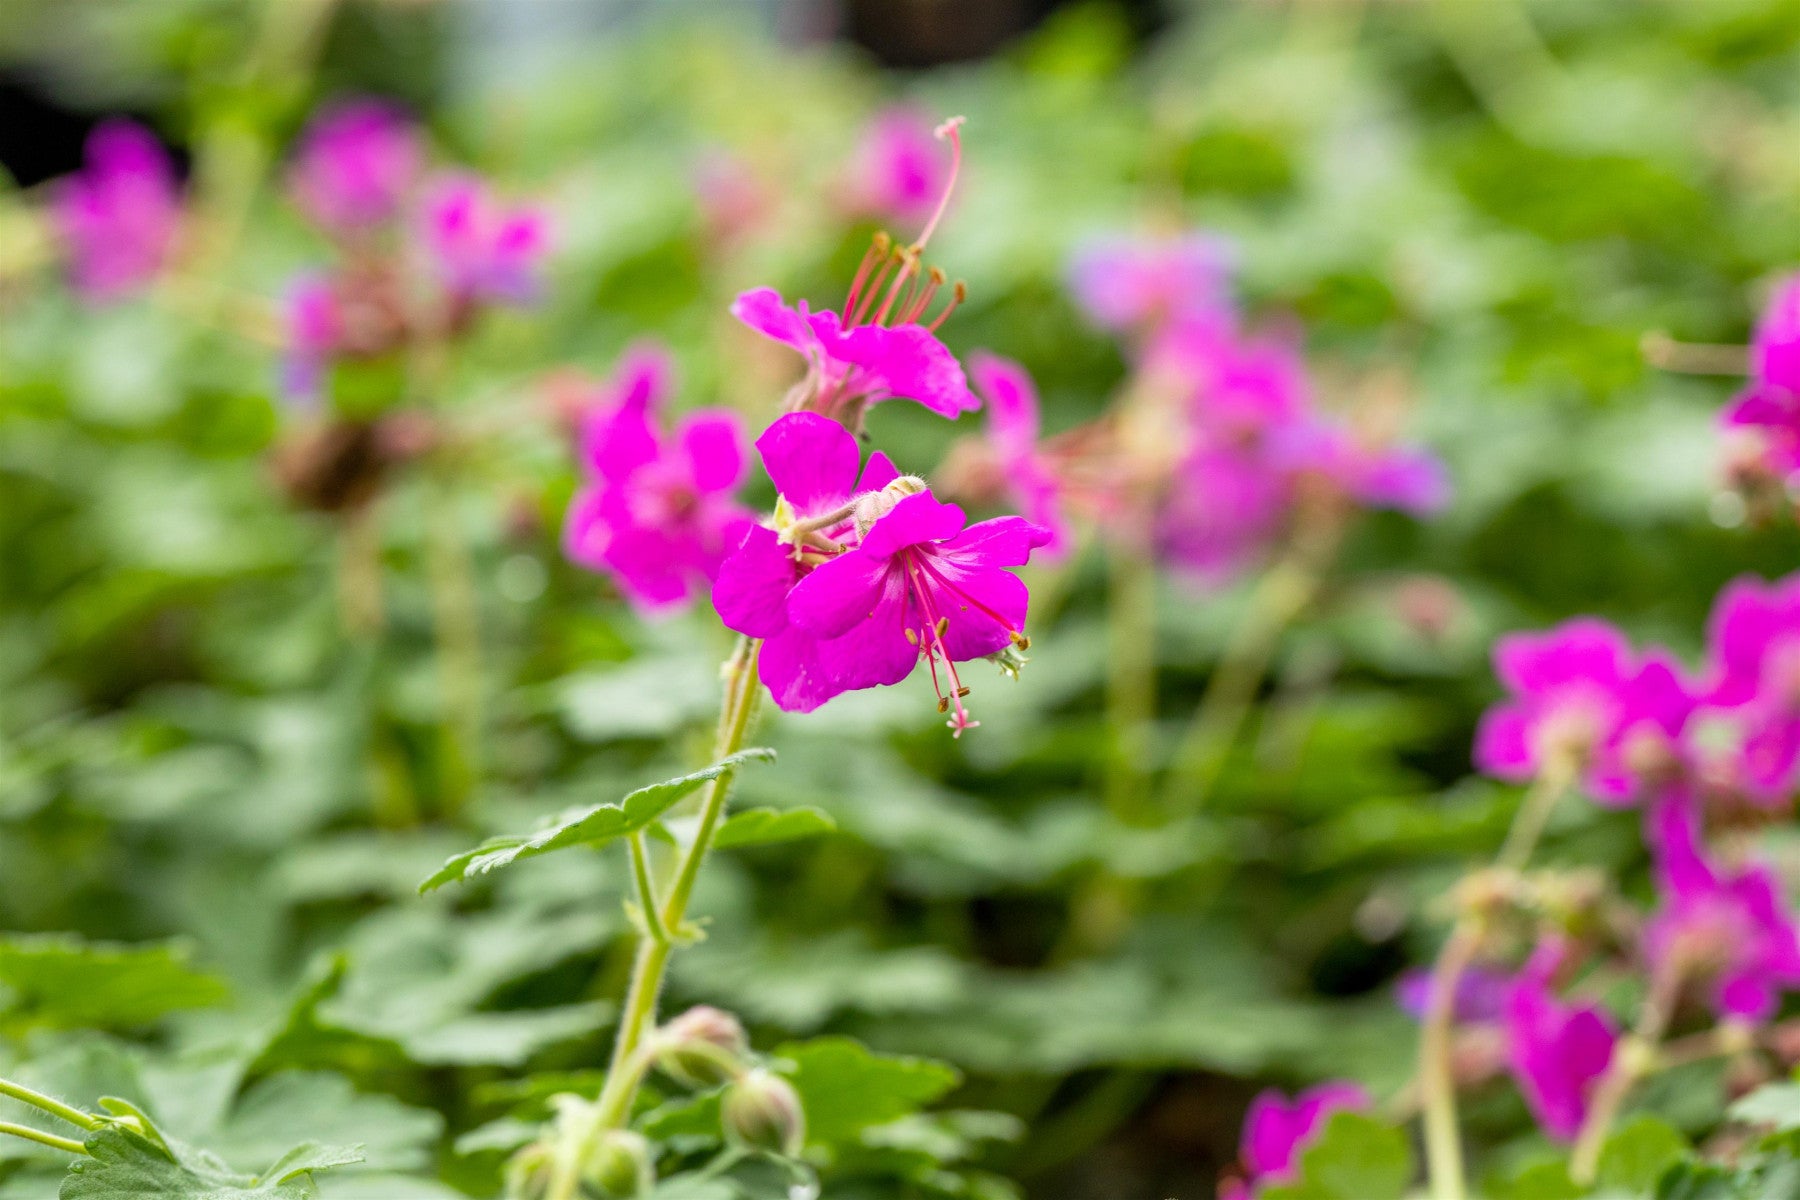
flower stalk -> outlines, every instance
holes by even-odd
[[[1661,970],[1654,975],[1631,1036],[1620,1043],[1597,1087],[1575,1144],[1570,1163],[1570,1177],[1584,1187],[1594,1183],[1603,1149],[1626,1099],[1636,1084],[1664,1066],[1658,1050],[1681,991],[1682,977],[1678,970]]]
[[[1463,976],[1477,955],[1485,934],[1485,912],[1481,905],[1466,904],[1432,969],[1419,1043],[1419,1092],[1431,1200],[1464,1200],[1466,1189],[1452,1058],[1456,998]],[[1578,764],[1571,755],[1552,756],[1520,805],[1494,865],[1506,873],[1521,871],[1530,860],[1554,807],[1574,782]]]
[[[671,954],[685,939],[686,912],[700,870],[725,813],[734,772],[725,771],[712,781],[705,795],[693,839],[681,858],[667,895],[658,908],[647,854],[640,838],[632,838],[633,867],[645,912],[643,936],[639,942],[607,1080],[600,1096],[596,1116],[599,1130],[624,1127],[648,1062],[641,1051],[655,1020],[656,1007]],[[724,668],[725,696],[713,757],[716,762],[741,749],[758,708],[761,692],[757,662],[759,642],[743,637]]]

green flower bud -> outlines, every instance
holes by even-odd
[[[538,1141],[526,1146],[514,1154],[507,1167],[505,1196],[510,1200],[543,1200],[551,1184],[554,1171],[553,1152],[544,1142]]]
[[[626,1200],[646,1194],[655,1186],[655,1176],[651,1144],[640,1134],[627,1130],[612,1130],[606,1132],[592,1148],[582,1166],[581,1177],[584,1194],[598,1200]]]
[[[770,1151],[789,1157],[796,1157],[805,1144],[805,1116],[799,1096],[788,1081],[759,1067],[748,1072],[734,1082],[724,1094],[721,1109],[722,1124],[729,1141],[746,1148]]]
[[[710,1088],[726,1082],[742,1073],[749,1046],[747,1035],[736,1017],[717,1008],[701,1005],[688,1010],[664,1025],[656,1034],[658,1049],[655,1060],[657,1067],[679,1083],[690,1088]]]

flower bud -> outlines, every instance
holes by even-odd
[[[903,498],[929,491],[925,481],[915,476],[905,475],[894,479],[878,491],[867,493],[856,500],[853,517],[859,538],[865,536],[875,523],[894,509]]]
[[[729,1141],[746,1148],[770,1151],[789,1157],[795,1157],[805,1144],[805,1116],[798,1094],[786,1080],[759,1067],[747,1073],[732,1084],[724,1095],[721,1112],[723,1126]]]
[[[742,1059],[749,1049],[748,1038],[736,1016],[713,1007],[702,1005],[691,1008],[666,1024],[657,1032],[658,1048],[655,1060],[657,1067],[676,1081],[690,1088],[709,1088],[723,1083],[743,1072]]]
[[[543,1200],[552,1182],[554,1171],[553,1152],[545,1142],[537,1141],[522,1148],[514,1154],[507,1166],[505,1196],[510,1200]]]
[[[584,1193],[599,1200],[626,1200],[646,1194],[654,1187],[655,1179],[650,1143],[643,1135],[628,1130],[608,1130],[590,1149],[582,1165],[581,1177]]]

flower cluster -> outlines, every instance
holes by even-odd
[[[56,183],[51,196],[51,218],[65,250],[72,284],[83,297],[96,302],[118,299],[152,282],[167,264],[175,248],[181,225],[181,196],[173,161],[152,133],[126,119],[112,119],[99,124],[86,141],[84,170]]]
[[[285,352],[281,380],[284,392],[296,400],[316,403],[338,363],[379,361],[415,344],[453,337],[467,328],[484,306],[527,303],[537,295],[549,228],[542,212],[502,202],[484,180],[465,172],[430,173],[423,134],[405,113],[381,101],[355,100],[324,109],[302,135],[288,170],[288,192],[302,214],[334,243],[338,256],[328,271],[309,271],[291,283],[284,308]]]
[[[981,500],[1004,498],[1035,514],[1067,543],[1078,521],[1152,550],[1166,561],[1207,581],[1226,577],[1250,565],[1304,523],[1335,523],[1347,506],[1393,508],[1418,514],[1434,511],[1447,500],[1448,484],[1438,461],[1420,451],[1389,446],[1318,410],[1304,359],[1290,338],[1245,330],[1230,295],[1229,254],[1216,239],[1194,233],[1168,240],[1100,242],[1077,255],[1070,280],[1077,303],[1096,325],[1127,338],[1135,370],[1115,405],[1099,419],[1047,439],[1040,437],[1037,395],[1022,366],[993,358],[977,362],[976,381],[991,411],[987,435],[959,446],[950,477],[957,493]]]
[[[939,199],[919,238],[902,247],[878,235],[840,309],[814,312],[804,300],[791,306],[769,287],[739,295],[731,311],[748,327],[803,354],[807,372],[790,392],[782,414],[754,443],[777,497],[773,511],[759,523],[733,500],[746,458],[734,419],[723,413],[693,413],[667,441],[657,435],[652,411],[666,390],[664,360],[643,351],[628,357],[603,398],[577,418],[585,482],[571,506],[565,528],[565,550],[578,563],[608,573],[640,610],[659,612],[684,603],[706,586],[725,625],[759,643],[759,673],[779,708],[806,713],[843,692],[899,683],[923,662],[954,732],[973,727],[959,664],[987,657],[1014,671],[1026,646],[1027,586],[1012,572],[1053,537],[1049,529],[1017,515],[969,524],[961,508],[937,499],[924,479],[903,473],[879,450],[865,459],[858,439],[869,406],[900,396],[949,419],[978,406],[960,364],[933,332],[961,296],[961,287],[930,323],[920,323],[947,280],[921,256],[948,200],[961,150],[956,120],[938,128],[953,150]]]
[[[1532,782],[1548,796],[1571,784],[1602,805],[1641,807],[1657,902],[1648,915],[1552,872],[1497,885],[1516,940],[1537,945],[1524,966],[1511,975],[1497,965],[1509,938],[1485,938],[1482,962],[1461,977],[1452,1015],[1468,1039],[1496,1043],[1517,1084],[1545,1132],[1574,1141],[1587,1124],[1603,1079],[1634,1071],[1652,1046],[1627,1047],[1620,1025],[1587,987],[1592,970],[1626,969],[1645,980],[1644,1014],[1635,1023],[1640,1043],[1685,1020],[1749,1030],[1773,1017],[1783,994],[1800,989],[1800,924],[1777,873],[1750,857],[1745,834],[1791,811],[1800,772],[1800,575],[1772,584],[1746,578],[1727,586],[1714,605],[1705,664],[1693,673],[1661,648],[1635,649],[1620,631],[1597,619],[1579,618],[1547,632],[1509,635],[1494,648],[1495,671],[1510,694],[1483,716],[1474,751],[1478,767],[1509,782]],[[1402,1002],[1421,1008],[1416,990]]]

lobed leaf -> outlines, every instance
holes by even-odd
[[[547,822],[545,826],[531,835],[500,835],[450,859],[418,887],[422,893],[527,859],[574,846],[597,846],[645,829],[697,787],[751,761],[773,761],[776,752],[766,748],[751,748],[731,755],[696,772],[636,789],[617,803],[568,810]]]
[[[735,813],[725,821],[716,834],[713,845],[719,849],[768,844],[811,837],[833,832],[838,828],[832,816],[817,808],[802,807],[790,809],[754,808]]]

